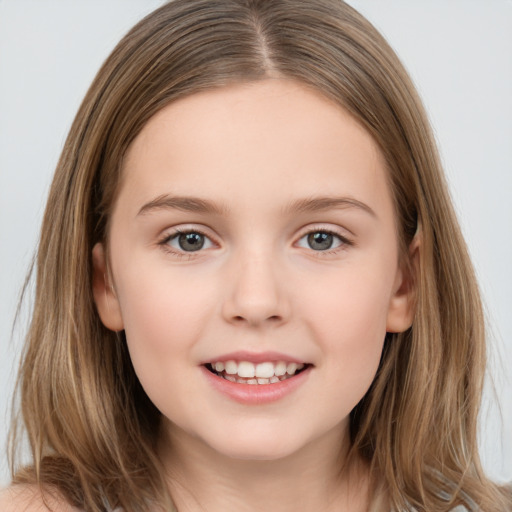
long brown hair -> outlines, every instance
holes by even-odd
[[[161,7],[137,24],[119,43],[96,76],[75,118],[56,170],[45,213],[37,258],[35,307],[19,374],[22,419],[32,451],[33,464],[25,468],[13,467],[14,482],[35,482],[60,491],[69,502],[88,511],[102,511],[109,506],[121,506],[127,511],[146,511],[156,504],[172,508],[156,449],[160,415],[143,391],[134,372],[123,337],[104,328],[96,312],[91,287],[93,244],[106,240],[108,222],[122,176],[123,155],[147,121],[165,105],[190,94],[236,82],[261,80],[270,76],[293,79],[315,89],[351,113],[371,134],[385,155],[396,212],[403,258],[408,259],[408,247],[415,236],[421,240],[415,277],[417,289],[415,320],[407,332],[387,336],[378,375],[366,395],[351,414],[352,453],[365,458],[388,498],[390,507],[398,511],[413,507],[419,511],[442,512],[458,504],[480,507],[487,512],[503,512],[507,507],[505,492],[485,479],[477,452],[476,426],[485,364],[484,325],[476,280],[449,197],[428,120],[409,77],[389,45],[368,21],[341,0],[176,0]],[[12,443],[15,448],[22,427],[13,424]]]

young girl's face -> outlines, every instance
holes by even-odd
[[[411,324],[410,289],[399,264],[397,228],[382,154],[367,132],[344,110],[298,83],[282,80],[268,80],[198,93],[167,106],[150,120],[129,149],[123,171],[123,180],[110,223],[108,271],[102,245],[94,248],[94,292],[100,316],[107,327],[114,330],[124,329],[134,368],[148,396],[164,416],[164,433],[185,447],[187,442],[212,453],[238,458],[275,459],[316,446],[315,454],[334,449],[347,434],[348,414],[368,390],[378,367],[386,331],[403,331]]]

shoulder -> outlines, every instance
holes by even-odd
[[[50,512],[80,512],[80,510],[70,505],[63,499],[54,493],[46,492],[43,494],[37,485],[31,485],[19,484],[17,485],[12,485],[0,491],[0,511],[5,512]]]

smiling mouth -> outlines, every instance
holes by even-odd
[[[299,374],[309,367],[309,364],[282,361],[274,362],[264,362],[256,364],[246,361],[241,361],[227,360],[229,361],[207,363],[205,366],[209,371],[219,377],[234,383],[258,385],[265,385],[278,383],[291,378]]]

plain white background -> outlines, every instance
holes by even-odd
[[[481,419],[481,443],[484,466],[492,477],[502,481],[512,479],[512,104],[512,0],[349,0],[381,30],[406,64],[425,102],[437,136],[453,196],[483,290],[490,330],[491,372],[496,393],[487,387]],[[0,0],[0,443],[5,444],[9,419],[8,409],[14,383],[16,362],[27,317],[22,315],[19,329],[10,334],[21,286],[36,248],[40,221],[51,177],[66,135],[79,104],[98,68],[119,39],[138,19],[161,4],[163,0]],[[0,487],[10,480],[3,450],[0,454]]]

